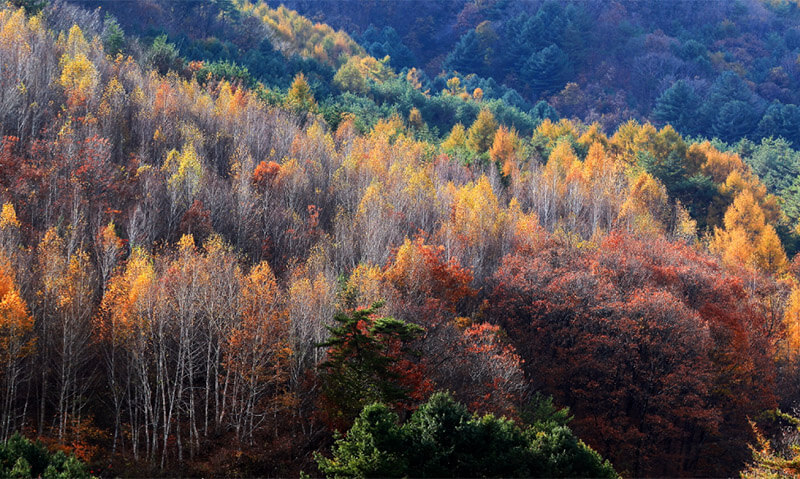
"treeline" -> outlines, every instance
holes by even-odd
[[[399,59],[398,68],[413,60],[431,75],[473,74],[519,92],[530,105],[546,99],[562,116],[600,123],[609,131],[633,117],[663,125],[670,122],[681,134],[733,141],[781,136],[794,143],[798,140],[797,56],[800,51],[800,19],[796,3],[787,1],[705,2],[683,1],[672,4],[668,16],[659,2],[609,2],[535,1],[514,4],[503,1],[476,2],[464,0],[429,5],[416,1],[406,14],[381,16],[393,8],[389,3],[354,1],[322,8],[318,1],[290,0],[286,5],[352,33],[372,55],[386,54]]]
[[[0,149],[0,327],[2,440],[20,431],[78,455],[109,474],[286,475],[315,470],[314,450],[328,457],[332,429],[365,428],[377,413],[387,431],[425,453],[413,427],[436,405],[463,419],[470,431],[504,431],[515,448],[531,447],[515,464],[521,472],[535,464],[553,464],[562,447],[613,473],[566,428],[562,405],[570,408],[574,433],[626,475],[731,475],[743,467],[753,440],[749,419],[795,400],[800,301],[797,262],[789,261],[779,234],[793,237],[784,208],[736,152],[682,138],[675,130],[630,121],[608,137],[596,125],[544,119],[524,134],[477,98],[465,99],[456,80],[445,97],[478,108],[474,120],[454,124],[444,142],[430,141],[421,111],[379,119],[362,135],[353,111],[329,122],[310,81],[299,73],[281,95],[203,74],[203,65],[184,66],[165,38],[135,57],[106,53],[115,23],[66,3],[54,3],[33,16],[8,6],[0,11],[0,125],[3,137]],[[333,473],[349,446],[339,441],[329,461],[317,455],[321,470]],[[476,417],[434,395],[447,390]],[[425,464],[434,472],[447,457],[430,455]]]
[[[72,3],[99,8],[93,13],[98,20],[103,13],[111,13],[121,20],[106,19],[118,42],[113,46],[139,58],[163,73],[172,70],[190,79],[196,72],[199,82],[226,80],[261,91],[261,97],[272,104],[282,104],[294,77],[301,72],[313,90],[319,109],[328,124],[334,127],[345,118],[353,117],[360,133],[368,132],[379,119],[387,119],[396,113],[406,118],[415,107],[426,125],[424,137],[432,140],[444,135],[456,123],[472,123],[481,109],[487,107],[507,124],[529,134],[543,118],[557,119],[555,111],[544,102],[533,106],[514,91],[490,79],[459,75],[429,77],[423,70],[404,65],[402,69],[377,51],[366,51],[345,33],[311,21],[286,8],[269,8],[265,3],[233,2],[223,3],[171,2],[167,1],[114,3],[87,0]],[[148,16],[134,15],[131,11],[148,11]],[[451,78],[457,78],[458,84],[452,85]]]
[[[290,2],[290,6],[349,30],[351,35],[311,21],[282,6],[248,2],[170,3],[162,1],[115,4],[84,0],[78,4],[102,8],[122,19],[125,30],[146,37],[145,46],[164,35],[182,57],[206,71],[201,77],[216,76],[253,85],[259,81],[274,92],[286,91],[293,77],[301,71],[309,79],[328,123],[336,124],[344,113],[354,113],[361,133],[395,112],[407,117],[413,107],[419,109],[434,138],[447,132],[457,122],[473,121],[481,105],[453,100],[452,95],[468,95],[487,104],[506,123],[528,134],[545,117],[562,116],[598,124],[610,132],[631,118],[672,126],[683,135],[733,142],[778,137],[795,143],[800,125],[796,81],[800,13],[792,2],[679,2],[667,21],[658,3],[554,2],[452,2],[435,5],[414,4],[413,15],[395,15],[388,22],[382,16],[396,7],[385,3],[348,2],[320,11],[318,2]],[[706,19],[701,26],[692,21],[696,14]],[[451,89],[450,79],[458,78],[460,87]],[[129,14],[133,10],[149,12],[147,16]],[[166,43],[154,43],[152,48],[157,51]],[[160,64],[163,74],[171,65]]]

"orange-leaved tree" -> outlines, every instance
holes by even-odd
[[[20,384],[26,380],[23,369],[23,363],[33,352],[35,347],[34,322],[15,282],[13,270],[9,261],[4,254],[0,252],[0,362],[3,366],[0,370],[0,382],[3,391],[0,398],[0,440],[5,441],[20,425],[21,414],[18,402],[18,391]]]

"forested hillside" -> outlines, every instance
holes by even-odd
[[[511,477],[724,476],[798,472],[792,416],[800,398],[800,259],[796,258],[800,212],[800,161],[792,126],[797,48],[790,35],[800,24],[794,3],[675,3],[676,15],[660,15],[649,2],[425,2],[401,21],[392,2],[344,2],[311,20],[290,9],[240,1],[183,2],[144,0],[120,2],[19,0],[0,8],[0,436],[0,470],[18,475],[115,476],[252,476]],[[751,107],[760,114],[753,130],[736,130],[719,122],[730,105]],[[536,73],[514,61],[552,55],[569,59],[569,74]],[[780,69],[786,77],[780,94],[765,93],[759,71]],[[640,58],[681,60],[674,72],[641,66]],[[783,130],[761,128],[777,110]],[[746,49],[771,51],[745,62]],[[292,5],[313,16],[314,1]],[[688,14],[709,13],[701,27]]]
[[[662,124],[670,123],[683,134],[716,137],[726,141],[778,136],[797,142],[800,123],[797,56],[800,51],[799,11],[796,2],[728,1],[633,2],[532,0],[523,2],[457,0],[437,2],[401,2],[356,0],[332,3],[303,0],[288,0],[287,5],[312,18],[352,32],[369,53],[380,58],[389,54],[396,68],[422,66],[430,75],[473,75],[516,90],[530,105],[543,98],[555,106],[562,115],[600,124],[612,129],[632,117]]]

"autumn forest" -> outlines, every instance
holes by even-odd
[[[0,10],[0,476],[9,477],[795,477],[800,474],[800,73],[800,5],[790,0],[436,0],[128,0],[9,0]]]

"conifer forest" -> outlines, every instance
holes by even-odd
[[[737,477],[752,479],[800,477],[800,3],[795,0],[5,0],[0,6],[0,478],[185,477],[600,477]]]

